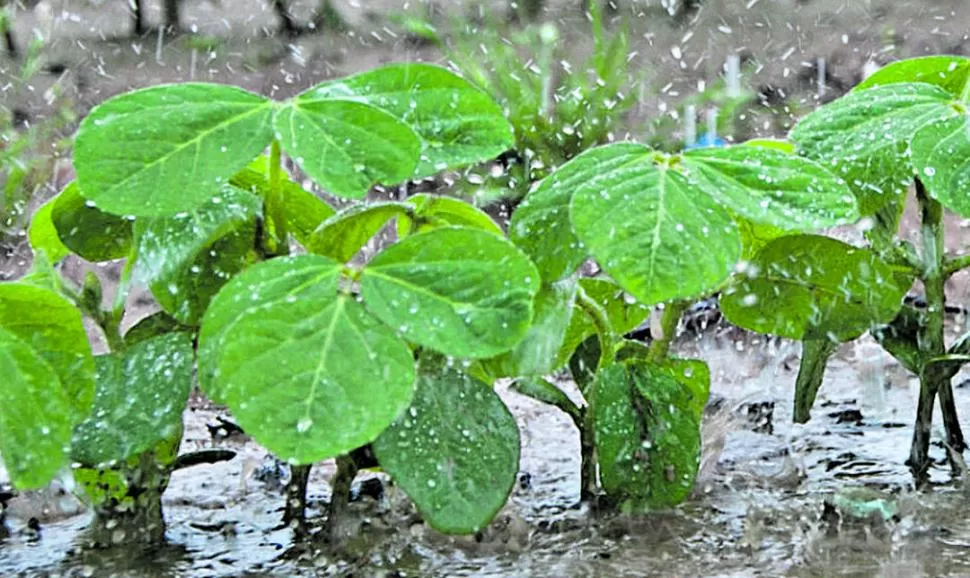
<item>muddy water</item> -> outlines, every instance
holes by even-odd
[[[916,383],[871,343],[843,348],[831,363],[811,423],[792,426],[790,404],[798,357],[797,344],[773,343],[718,327],[700,338],[684,339],[678,348],[682,354],[703,356],[712,366],[714,399],[705,421],[705,456],[696,497],[673,512],[630,518],[577,507],[579,443],[570,421],[553,410],[507,391],[502,394],[518,418],[523,438],[522,475],[509,505],[481,540],[443,538],[418,523],[405,498],[390,487],[381,501],[366,497],[353,505],[359,515],[351,527],[342,528],[348,543],[339,553],[321,542],[294,549],[289,530],[276,530],[282,499],[264,452],[249,440],[213,440],[205,425],[214,422],[219,411],[200,408],[187,412],[186,451],[216,444],[239,452],[232,462],[177,471],[165,499],[169,525],[167,549],[138,555],[128,550],[82,555],[73,551],[73,542],[88,520],[62,497],[14,503],[13,536],[0,543],[0,576],[518,576],[527,577],[644,576],[970,576],[970,517],[966,516],[967,496],[944,464],[944,449],[934,446],[933,492],[915,494],[904,461],[907,454],[916,399]],[[886,524],[828,524],[820,521],[824,501],[840,491],[864,486],[899,509],[897,519]],[[326,464],[315,467],[310,489],[311,515],[319,520],[328,497],[327,480],[334,470]],[[38,540],[23,527],[23,517],[46,515]],[[962,416],[970,415],[962,374],[954,379]]]

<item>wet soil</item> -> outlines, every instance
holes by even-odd
[[[917,382],[870,341],[844,347],[831,363],[810,423],[791,424],[791,402],[798,357],[798,345],[773,342],[719,326],[678,343],[679,353],[702,357],[712,365],[713,400],[704,424],[705,452],[695,497],[672,512],[632,518],[579,506],[579,442],[569,419],[549,408],[500,388],[518,420],[522,435],[522,475],[508,506],[481,539],[442,537],[418,523],[406,499],[390,485],[380,501],[367,497],[352,505],[360,516],[346,529],[347,546],[338,551],[319,541],[297,548],[288,529],[276,530],[284,501],[273,463],[255,443],[244,439],[213,439],[206,426],[225,414],[200,402],[187,412],[184,451],[221,446],[238,452],[232,461],[178,471],[165,497],[169,547],[143,554],[126,549],[81,554],[73,544],[89,517],[68,492],[53,489],[13,501],[7,518],[13,534],[0,540],[0,575],[7,576],[702,576],[970,576],[970,517],[965,515],[969,493],[945,464],[940,416],[935,419],[931,491],[915,494],[906,464],[916,405]],[[197,34],[197,39],[129,38],[125,2],[54,2],[17,14],[15,33],[24,41],[38,28],[50,39],[46,61],[63,65],[16,93],[4,91],[0,105],[21,107],[36,119],[48,114],[44,91],[56,83],[70,94],[82,111],[128,88],[189,79],[232,83],[282,98],[323,80],[396,59],[442,60],[437,50],[405,43],[384,18],[404,6],[404,0],[335,1],[351,26],[351,33],[306,35],[292,40],[275,36],[272,12],[258,0],[225,0],[220,4],[192,0],[183,4],[183,27]],[[726,52],[741,51],[756,59],[751,85],[791,94],[794,110],[814,107],[819,95],[813,68],[819,57],[826,58],[830,74],[825,99],[857,81],[866,63],[931,53],[965,53],[970,7],[957,0],[918,2],[814,0],[707,0],[704,10],[685,27],[673,26],[657,10],[658,2],[622,2],[643,8],[645,16],[631,19],[632,61],[649,74],[636,115],[645,119],[670,110],[680,97],[716,77]],[[899,507],[898,518],[885,525],[832,525],[821,520],[826,499],[847,488],[867,488]],[[552,14],[579,55],[590,45],[574,0],[562,0]],[[322,520],[333,465],[316,465],[310,483],[311,519]],[[950,217],[948,246],[952,251],[968,246],[965,222]],[[954,378],[960,415],[970,415],[969,374]],[[29,264],[29,252],[22,249],[0,267],[0,273],[13,276]],[[956,277],[948,288],[951,301],[963,303],[969,298],[967,277]],[[294,2],[296,18],[307,21],[314,2]],[[447,13],[460,14],[472,3],[438,3]],[[0,77],[12,75],[13,62],[0,59]],[[40,534],[26,526],[30,517],[40,520]],[[776,129],[753,121],[755,134]],[[149,21],[159,22],[157,7],[150,7]],[[959,332],[959,319],[951,321],[951,332]]]

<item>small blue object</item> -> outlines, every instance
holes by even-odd
[[[723,139],[715,135],[711,135],[710,133],[706,133],[701,136],[695,144],[685,147],[688,149],[708,147],[722,147],[727,145],[727,142]]]

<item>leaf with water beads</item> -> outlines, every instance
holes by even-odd
[[[738,326],[760,333],[777,335],[794,339],[837,339],[843,341],[855,338],[873,326],[891,321],[899,310],[910,283],[899,283],[896,271],[869,250],[854,247],[830,238],[813,235],[784,236],[768,244],[721,294],[721,310],[727,319]]]
[[[970,60],[964,57],[943,55],[913,58],[892,62],[874,73],[853,88],[855,92],[889,84],[904,83],[925,83],[941,87],[956,98],[960,97],[970,77]]]
[[[970,198],[967,194],[970,189],[970,122],[964,114],[929,124],[917,132],[911,143],[912,162],[918,177],[923,181],[930,195],[946,207],[964,217],[970,217]]]
[[[419,375],[413,403],[372,445],[382,467],[416,504],[424,519],[430,526],[445,534],[471,534],[484,528],[505,503],[515,481],[519,463],[519,432],[514,418],[494,390],[436,356],[423,354],[418,364]]]
[[[131,249],[133,224],[131,220],[102,211],[82,195],[76,181],[72,181],[51,201],[52,205],[50,216],[59,238],[68,249],[84,259],[93,262],[100,262],[127,257]]]
[[[414,207],[414,213],[413,218],[417,220],[416,230],[411,230],[415,225],[415,221],[411,217],[404,215],[398,217],[398,233],[400,239],[410,234],[423,232],[446,226],[456,226],[479,229],[501,235],[505,234],[486,212],[462,200],[443,196],[420,193],[408,198],[406,202]]]
[[[390,220],[407,214],[413,208],[405,203],[387,202],[351,206],[337,213],[322,223],[311,235],[306,244],[307,250],[343,263],[351,260]]]
[[[80,125],[75,142],[73,160],[81,193],[103,210],[114,214],[146,217],[163,216],[194,209],[219,192],[220,187],[271,143],[275,103],[261,96],[233,86],[201,83],[187,83],[152,87],[119,95],[94,108]]]
[[[342,265],[322,256],[304,255],[274,259],[254,266],[232,279],[211,302],[202,324],[199,347],[200,383],[210,397],[228,405],[241,427],[274,454],[293,463],[308,464],[348,452],[373,440],[406,408],[411,399],[414,377],[414,361],[408,345],[371,315],[351,296],[338,292]]]
[[[194,354],[190,337],[183,333],[170,333],[139,342],[123,353],[114,353],[97,357],[96,392],[91,415],[75,427],[71,454],[73,460],[90,468],[122,461],[151,449],[161,442],[174,436],[182,428],[182,416],[192,384]]]
[[[360,283],[361,293],[367,310],[396,330],[407,340],[453,357],[487,358],[509,351],[521,341],[531,324],[534,297],[539,288],[539,276],[533,264],[514,246],[502,237],[481,230],[447,227],[411,236],[381,252],[362,270]]]
[[[49,363],[23,340],[0,327],[0,375],[5,376],[0,382],[0,454],[11,481],[15,487],[22,489],[40,488],[46,485],[67,462],[67,452],[71,439],[72,410],[70,397],[62,385],[57,373]]]

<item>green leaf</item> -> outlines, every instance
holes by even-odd
[[[953,112],[949,105],[952,97],[942,88],[925,84],[893,84],[851,93],[818,109],[801,120],[790,133],[790,139],[795,142],[800,153],[821,163],[847,182],[857,197],[861,216],[869,216],[906,191],[914,176],[907,155],[910,140],[921,127],[935,120],[952,116]]]
[[[44,252],[48,260],[52,263],[57,263],[70,254],[70,250],[61,241],[52,220],[51,215],[57,196],[39,207],[32,216],[28,230],[28,238],[31,246],[35,253]]]
[[[760,138],[758,139],[753,139],[743,142],[742,146],[758,147],[771,149],[779,151],[792,156],[795,152],[795,147],[792,142],[785,140],[770,139],[764,138]]]
[[[386,112],[364,103],[326,97],[315,97],[312,89],[288,102],[276,115],[275,124],[282,147],[306,173],[331,194],[342,197],[363,198],[374,184],[391,185],[408,180],[414,171],[421,149],[420,139],[407,125]]]
[[[107,261],[126,257],[130,253],[132,238],[132,221],[103,211],[89,204],[88,200],[82,196],[75,180],[67,185],[52,202],[51,219],[59,238],[68,249],[85,259],[92,262]]]
[[[674,299],[684,299],[708,293],[725,281],[739,259],[741,252],[740,234],[729,213],[679,172],[657,162],[657,154],[640,144],[622,143],[595,148],[581,156],[597,159],[583,181],[576,183],[570,213],[574,230],[602,267],[618,284],[644,304],[650,305]]]
[[[755,223],[769,225],[791,231],[810,231],[856,221],[859,217],[854,196],[845,182],[810,160],[768,148],[735,146],[731,147],[707,147],[690,150],[683,154],[683,166],[689,179],[697,178],[697,185],[716,201]]]
[[[313,232],[306,245],[308,251],[331,258],[342,263],[349,261],[393,218],[405,215],[412,210],[408,204],[388,202],[380,203],[355,205],[341,211],[325,221]]]
[[[534,261],[545,283],[553,283],[575,272],[588,256],[588,252],[573,230],[569,209],[574,193],[600,173],[626,160],[623,156],[618,156],[616,161],[609,159],[617,149],[597,148],[585,152],[575,157],[543,180],[525,198],[513,213],[509,225],[509,238]],[[633,147],[639,152],[638,145],[615,145],[622,147]]]
[[[623,509],[637,511],[668,508],[681,502],[689,495],[697,472],[700,454],[700,422],[691,408],[697,405],[689,391],[666,371],[643,361],[612,365],[599,371],[594,384],[595,394],[591,408],[593,413],[597,454],[603,488],[611,498],[622,502]]]
[[[634,299],[613,282],[606,279],[590,278],[580,278],[579,285],[588,296],[601,305],[606,312],[609,321],[615,334],[622,335],[631,331],[644,322],[651,313],[651,308],[640,303]],[[588,315],[580,309],[572,315],[556,360],[556,367],[562,367],[577,348],[587,338],[597,333],[596,329]]]
[[[300,100],[313,102],[338,99],[362,103],[378,108],[405,123],[421,138],[420,160],[411,178],[416,179],[427,177],[448,169],[492,159],[514,146],[514,136],[501,108],[486,94],[467,81],[446,69],[434,65],[413,62],[389,65],[341,79],[320,84],[301,95]]]
[[[398,216],[398,229],[399,239],[415,232],[423,232],[444,226],[455,226],[479,229],[503,236],[504,232],[491,218],[488,214],[472,205],[458,199],[421,193],[409,197],[406,202],[414,207],[414,217],[417,221],[416,226],[417,231],[410,231],[415,224],[405,215]]]
[[[704,360],[696,359],[666,358],[661,366],[664,370],[690,393],[690,400],[689,407],[700,424],[709,397],[711,382],[710,368]]]
[[[735,221],[741,234],[742,244],[742,260],[750,260],[770,242],[780,237],[785,236],[788,232],[772,225],[758,224],[752,222],[740,216],[736,216]]]
[[[926,324],[926,313],[911,306],[903,306],[891,323],[873,329],[872,334],[879,344],[907,369],[916,375],[920,375],[928,357],[920,348],[920,336]],[[966,339],[962,338],[951,344],[951,349],[959,343],[966,343]]]
[[[75,427],[71,454],[73,460],[89,467],[96,467],[126,460],[151,449],[181,430],[182,418],[192,384],[194,354],[190,338],[183,333],[170,333],[139,342],[123,352],[96,357],[97,370],[96,375],[97,387],[91,415]]]
[[[581,418],[582,413],[579,407],[558,387],[545,378],[537,376],[516,379],[512,384],[510,389],[520,394],[531,398],[537,401],[551,405],[559,409],[571,417],[577,423]]]
[[[422,357],[419,363],[419,377],[412,405],[372,444],[375,454],[382,467],[413,500],[427,523],[438,531],[448,534],[470,534],[485,528],[508,498],[518,472],[520,443],[516,421],[494,390],[438,358]]]
[[[282,183],[286,228],[298,242],[306,246],[313,232],[326,220],[337,212],[326,203],[287,176],[283,176]],[[263,154],[231,178],[230,184],[238,188],[248,191],[265,199],[269,193],[269,158]]]
[[[568,365],[571,376],[583,395],[587,398],[590,387],[595,380],[602,354],[599,336],[595,335],[587,338],[576,347],[568,359]],[[622,348],[618,354],[623,351]]]
[[[59,273],[49,259],[46,252],[40,250],[34,254],[30,270],[17,282],[25,284],[37,286],[71,298],[72,297],[64,294],[64,283]]]
[[[308,464],[348,452],[375,439],[411,402],[415,366],[409,346],[365,311],[352,296],[337,293],[342,265],[322,256],[304,255],[274,259],[254,266],[232,279],[212,301],[203,321],[199,343],[200,383],[211,398],[229,406],[240,426],[274,454],[293,463]]]
[[[260,198],[227,184],[220,193],[195,210],[174,216],[140,220],[136,222],[137,256],[134,278],[149,286],[154,296],[163,309],[181,322],[190,325],[197,325],[210,300],[229,278],[255,260],[256,224],[262,210]]]
[[[486,358],[511,350],[522,340],[531,324],[534,298],[539,288],[539,276],[533,264],[506,239],[480,230],[456,228],[441,228],[426,233],[410,236],[376,256],[361,273],[361,293],[367,309],[409,341],[454,357]]]
[[[228,180],[269,145],[273,137],[272,122],[276,105],[263,97],[232,86],[199,83],[158,86],[129,92],[113,98],[94,108],[81,124],[75,142],[73,161],[82,193],[102,210],[115,214],[147,217],[164,216],[194,209],[213,197]]]
[[[907,59],[890,63],[873,74],[854,87],[853,91],[859,91],[890,84],[899,83],[925,83],[941,87],[955,97],[960,98],[970,76],[970,60],[963,57],[953,56],[929,56],[925,57]]]
[[[513,350],[483,362],[489,372],[494,378],[507,377],[537,376],[549,373],[557,368],[556,362],[572,316],[577,287],[575,281],[567,280],[551,286],[543,286],[535,297],[533,322],[523,338]]]
[[[0,375],[5,376],[0,382],[0,450],[6,471],[15,487],[22,489],[40,488],[46,485],[67,462],[67,451],[70,444],[73,410],[70,397],[63,387],[56,371],[42,356],[16,335],[0,328]]]
[[[61,386],[68,397],[72,419],[78,420],[87,415],[94,395],[94,363],[87,335],[79,312],[70,301],[53,291],[44,287],[15,283],[2,283],[0,287],[0,327],[18,337],[44,359],[58,376]]]
[[[162,310],[141,319],[126,332],[123,337],[126,346],[130,347],[147,340],[166,334],[175,332],[187,334],[194,334],[195,328],[183,324],[167,313]]]
[[[811,409],[814,404],[818,391],[823,381],[827,362],[839,347],[840,343],[823,338],[824,339],[810,339],[802,342],[802,354],[795,386],[793,418],[794,423],[807,423],[811,417]]]
[[[726,318],[734,324],[753,331],[801,340],[828,338],[846,341],[855,338],[874,325],[889,322],[898,312],[909,286],[898,284],[893,270],[871,251],[854,247],[827,237],[808,235],[782,237],[768,244],[721,295],[721,309]]]
[[[970,125],[964,113],[954,117],[928,124],[917,132],[911,143],[912,162],[918,177],[922,180],[931,196],[937,200],[947,208],[965,217],[970,217],[970,199],[967,195],[970,185]]]

